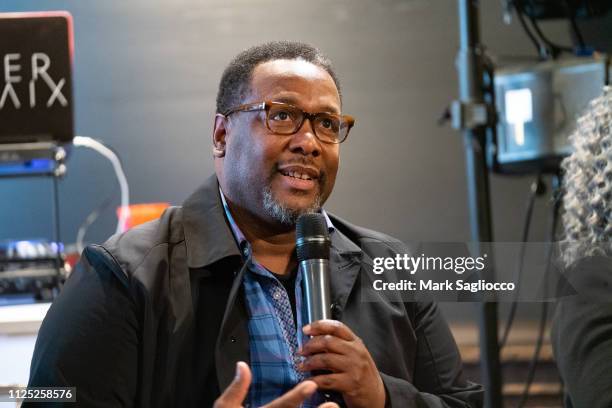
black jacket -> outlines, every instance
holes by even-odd
[[[568,287],[562,288],[560,293],[577,293],[563,298],[557,304],[551,334],[551,340],[557,365],[564,384],[565,396],[564,400],[566,408],[612,408],[612,257],[594,256],[580,259],[566,273]]]
[[[247,317],[241,282],[245,271],[240,254],[224,215],[214,175],[180,207],[170,208],[157,220],[113,237],[102,246],[90,246],[84,251],[82,260],[51,307],[41,327],[31,366],[30,386],[76,386],[78,405],[92,407],[209,407],[224,388],[232,381],[237,360],[249,361]],[[377,301],[362,301],[360,291],[373,280],[372,257],[393,255],[406,250],[400,242],[385,235],[357,227],[330,214],[336,230],[332,235],[331,264],[331,287],[333,317],[344,322],[362,339],[380,371],[387,393],[388,407],[469,407],[481,405],[483,387],[462,379],[460,355],[447,325],[435,304],[393,302],[383,296]]]

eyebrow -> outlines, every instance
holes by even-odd
[[[275,102],[279,102],[289,104],[297,107],[297,102],[295,98],[288,96],[280,96],[282,97],[273,98],[274,103]],[[322,109],[318,112],[323,112],[339,114],[340,112],[337,108],[331,105],[323,105]],[[312,112],[315,113],[319,113],[317,112]]]

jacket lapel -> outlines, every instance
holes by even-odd
[[[345,308],[348,298],[357,279],[361,266],[361,261],[363,254],[362,250],[356,245],[337,228],[331,235],[332,244],[330,254],[330,275],[332,306],[332,316],[334,319],[341,320],[342,312]]]
[[[219,195],[218,179],[213,175],[183,203],[183,222],[187,253],[187,263],[189,268],[199,268],[209,266],[220,260],[230,256],[240,257],[241,255],[229,226],[226,221],[222,204]]]
[[[242,262],[240,270],[228,265],[235,263],[219,262],[228,258],[241,259],[241,255],[225,216],[220,198],[217,178],[213,175],[183,203],[183,221],[187,253],[187,263],[192,275],[192,280],[204,270],[211,270],[207,273],[227,273],[234,274],[233,282],[226,302],[221,305],[211,305],[204,313],[216,313],[223,316],[219,330],[211,328],[210,336],[217,336],[214,349],[215,369],[220,391],[223,391],[232,380],[235,372],[236,361],[244,361],[248,363],[249,357],[248,334],[248,316],[241,288],[244,275],[246,271],[246,263]],[[223,265],[222,270],[218,270],[217,265]],[[193,300],[196,302],[197,294]]]
[[[215,349],[215,363],[219,388],[222,392],[231,382],[235,375],[235,366],[238,361],[243,361],[249,364],[249,353],[248,330],[247,324],[248,320],[248,315],[242,289],[242,284],[247,268],[248,261],[243,263],[233,282],[227,302]]]

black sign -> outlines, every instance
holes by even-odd
[[[0,143],[17,143],[47,141],[53,141],[63,143],[70,142],[74,136],[72,87],[72,18],[68,12],[47,12],[43,13],[0,13]]]

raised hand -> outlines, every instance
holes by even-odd
[[[231,384],[227,387],[219,398],[215,401],[214,408],[237,408],[242,407],[242,403],[247,395],[252,376],[251,372],[247,364],[243,362],[238,362],[236,368],[236,375]],[[261,408],[298,408],[304,400],[305,400],[316,391],[317,385],[312,381],[304,381],[295,386],[295,387],[280,397]],[[333,403],[326,403],[319,406],[319,408],[339,408],[337,404]]]

